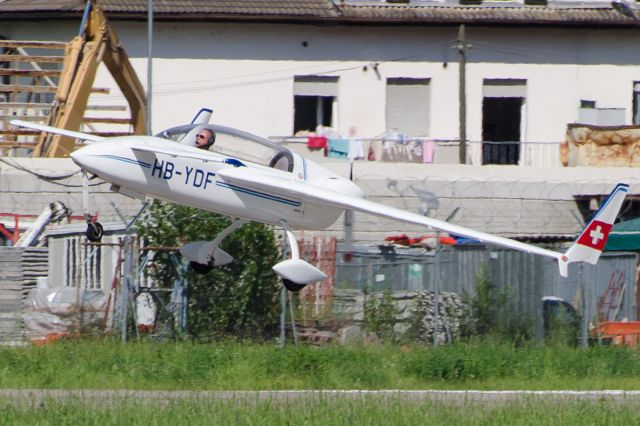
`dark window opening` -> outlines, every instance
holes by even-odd
[[[578,209],[582,217],[584,223],[587,223],[597,211],[605,200],[607,195],[596,195],[592,196],[576,196],[576,201]],[[638,218],[640,215],[640,198],[633,195],[628,195],[624,201],[617,217],[614,223],[622,222]]]
[[[580,108],[588,108],[595,109],[596,107],[596,101],[590,100],[580,100]]]
[[[632,125],[640,125],[640,82],[634,82],[633,101],[633,106]]]
[[[334,98],[333,96],[310,96],[296,95],[294,98],[294,134],[300,131],[314,131],[318,125],[326,126],[328,127],[332,125],[332,113]]]
[[[485,97],[483,100],[483,164],[518,164],[520,143],[521,109],[523,102],[523,98],[517,97],[512,98],[504,97]]]

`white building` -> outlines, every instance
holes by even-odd
[[[538,6],[515,1],[483,2],[477,5],[463,5],[449,1],[314,0],[296,1],[273,0],[260,2],[213,0],[157,4],[154,13],[152,122],[154,131],[189,121],[200,106],[213,107],[216,122],[267,136],[288,136],[299,130],[313,128],[319,119],[342,134],[375,137],[394,127],[410,136],[428,136],[441,140],[459,139],[459,89],[460,59],[459,24],[465,24],[467,138],[471,141],[515,140],[536,147],[519,150],[521,165],[548,165],[557,151],[557,143],[564,139],[567,123],[590,121],[594,124],[639,124],[636,84],[640,87],[640,33],[632,20],[616,12],[607,1],[552,1]],[[11,39],[68,41],[78,30],[84,2],[69,0],[49,3],[9,0],[0,3],[0,36]],[[147,42],[146,1],[106,0],[100,2],[144,82],[147,71]],[[481,155],[472,149],[469,163],[481,164]],[[530,157],[530,151],[553,152],[540,158]]]

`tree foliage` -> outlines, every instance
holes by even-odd
[[[231,335],[240,338],[250,338],[267,339],[273,336],[277,328],[279,315],[279,280],[271,268],[278,260],[278,252],[273,228],[259,223],[248,223],[225,238],[220,247],[235,258],[230,264],[214,268],[207,274],[198,274],[190,268],[187,276],[188,290],[187,328],[190,335],[201,340],[209,340]],[[179,246],[192,241],[211,241],[220,232],[231,223],[229,218],[200,210],[159,201],[155,201],[138,224],[138,232],[147,245]],[[163,286],[169,287],[173,285],[173,276],[168,255],[159,251],[154,259],[155,277]]]

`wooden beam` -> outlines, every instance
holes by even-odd
[[[64,60],[64,56],[36,56],[14,55],[2,54],[0,57],[0,62],[37,62],[58,63],[62,63]]]
[[[88,105],[85,110],[102,111],[127,111],[127,106],[121,105]]]
[[[58,87],[34,85],[32,86],[26,85],[6,85],[0,84],[0,92],[7,92],[11,93],[22,92],[52,93],[56,93]],[[110,89],[106,88],[92,88],[91,93],[109,94]]]
[[[29,142],[13,142],[9,141],[5,142],[0,140],[0,148],[6,148],[4,149],[13,148],[31,148],[35,147],[36,143],[35,141]]]
[[[28,85],[8,85],[0,84],[0,92],[7,92],[11,93],[22,92],[52,93],[55,93],[58,88],[50,86]]]
[[[25,121],[42,121],[43,123],[47,120],[47,116],[22,115],[10,115],[0,114],[0,120],[8,120],[19,119]]]
[[[0,40],[0,48],[31,48],[54,49],[64,49],[66,45],[66,42],[46,41],[30,41],[8,40]]]
[[[132,124],[131,118],[120,118],[100,117],[83,117],[83,123],[100,123],[121,124]]]
[[[30,77],[42,77],[47,76],[52,77],[59,76],[62,72],[59,70],[34,70],[12,69],[8,69],[0,68],[0,76],[7,76]]]
[[[9,102],[0,102],[0,110],[5,109],[12,109],[16,108],[29,109],[51,109],[52,105],[48,103],[31,103]]]
[[[0,129],[0,135],[40,135],[41,132],[36,130],[16,129],[14,130]]]

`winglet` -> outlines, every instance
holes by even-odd
[[[592,217],[571,247],[558,259],[561,276],[566,277],[568,272],[568,264],[574,262],[583,261],[591,264],[595,264],[603,251],[609,235],[629,188],[627,184],[620,183],[614,188],[600,208]]]

